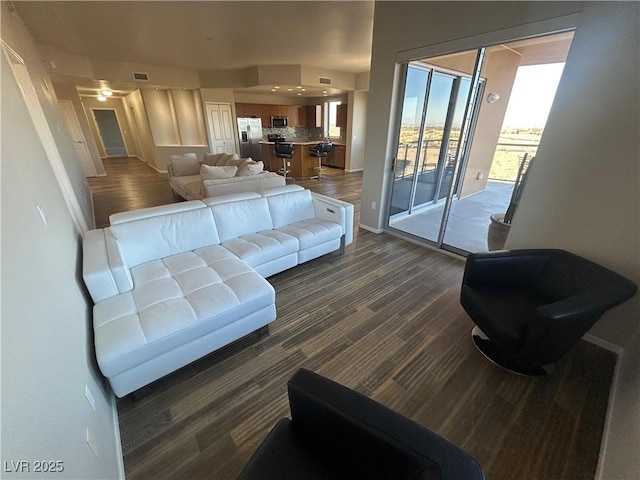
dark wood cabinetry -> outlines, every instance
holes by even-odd
[[[346,161],[346,145],[338,145],[334,144],[334,146],[332,150],[327,157],[323,160],[322,164],[326,166],[336,167],[338,168],[345,169]]]
[[[297,105],[279,105],[257,104],[235,103],[236,113],[237,117],[259,117],[262,121],[263,128],[270,127],[271,116],[283,116],[287,117],[289,127],[322,127],[322,105],[301,106]]]
[[[305,115],[306,125],[304,126],[311,127],[322,127],[322,105],[311,105],[305,107]]]
[[[337,106],[336,115],[336,126],[344,128],[347,127],[347,116],[348,104],[344,103]]]

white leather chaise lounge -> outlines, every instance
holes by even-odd
[[[275,291],[265,278],[304,262],[343,248],[353,241],[353,205],[289,185],[258,193],[244,193],[185,202],[112,215],[110,227],[90,231],[85,236],[83,244],[83,278],[94,302],[94,339],[98,364],[117,396],[122,397],[254,331],[266,326],[276,318]]]

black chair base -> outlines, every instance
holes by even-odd
[[[522,365],[515,362],[506,354],[498,349],[488,338],[477,325],[472,330],[472,339],[474,344],[480,353],[492,363],[504,369],[516,374],[524,376],[543,376],[553,371],[553,365]]]

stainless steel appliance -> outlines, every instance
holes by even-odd
[[[251,157],[254,161],[262,160],[262,150],[260,142],[262,141],[262,124],[260,118],[250,118],[238,117],[237,119],[239,136],[240,152],[240,156],[243,158]]]
[[[271,127],[274,128],[283,128],[288,126],[288,118],[285,116],[271,116]]]
[[[285,138],[283,134],[268,134],[266,139],[270,142],[278,143],[282,143],[285,142]]]

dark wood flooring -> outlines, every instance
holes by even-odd
[[[471,322],[458,302],[463,261],[391,236],[359,230],[354,244],[348,247],[345,255],[330,254],[269,278],[276,290],[278,316],[266,338],[251,335],[196,362],[153,384],[151,394],[137,402],[129,397],[117,401],[127,479],[233,479],[278,418],[288,415],[286,380],[299,367],[308,368],[355,389],[404,414],[462,447],[477,458],[489,479],[592,479],[595,474],[615,359],[613,354],[582,340],[556,367],[553,373],[541,379],[515,376],[489,363],[475,349],[470,339]],[[150,172],[135,179],[134,168],[129,175],[121,169],[112,175],[114,203],[120,209],[136,208],[147,201],[153,203],[165,189]],[[298,182],[304,186],[354,203],[358,213],[362,174],[334,171],[324,179]],[[135,195],[126,188],[118,201],[117,184],[135,186]],[[96,196],[96,209],[108,210],[112,207],[98,204],[105,197]]]

